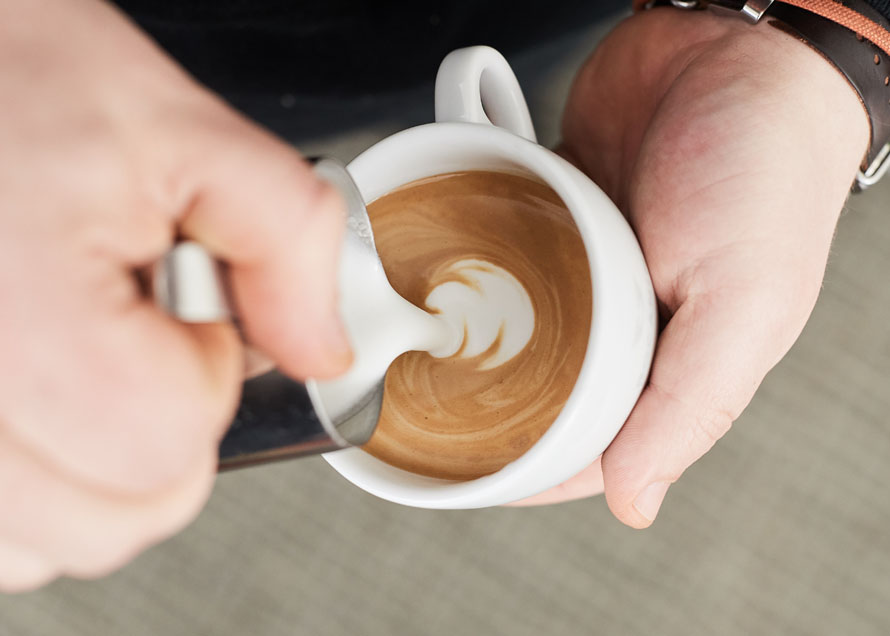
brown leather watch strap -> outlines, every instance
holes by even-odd
[[[847,28],[872,42],[890,57],[890,31],[887,19],[867,2],[854,2],[846,3],[842,0],[776,0],[784,4],[791,5],[815,14]]]
[[[890,139],[890,56],[875,44],[857,33],[815,13],[781,2],[774,2],[766,16],[770,23],[802,40],[821,53],[844,74],[858,94],[868,114],[871,127],[870,145],[861,169],[865,173]],[[878,24],[886,21],[866,3],[860,0],[849,0],[842,5],[859,13],[871,21]]]

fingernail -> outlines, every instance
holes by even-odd
[[[655,520],[662,503],[671,482],[663,481],[657,481],[644,488],[634,501],[634,508],[644,517],[651,522]]]

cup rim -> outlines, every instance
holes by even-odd
[[[614,284],[604,275],[599,255],[607,251],[598,249],[600,243],[608,239],[609,232],[598,235],[596,218],[604,214],[621,215],[614,203],[586,176],[570,163],[547,148],[492,125],[466,122],[436,122],[409,128],[387,137],[370,147],[349,163],[348,168],[367,202],[424,176],[412,176],[380,189],[363,182],[364,176],[382,156],[394,153],[418,155],[417,164],[427,163],[421,141],[433,148],[439,143],[451,150],[459,146],[470,156],[483,145],[488,153],[493,151],[523,172],[530,173],[554,190],[569,210],[582,238],[591,279],[592,309],[596,307],[597,319],[591,321],[583,362],[568,399],[553,422],[539,439],[522,455],[493,474],[466,481],[450,481],[421,476],[389,465],[355,447],[324,454],[326,461],[344,477],[367,492],[396,503],[427,508],[467,508],[489,506],[516,500],[507,490],[517,485],[560,446],[570,418],[579,408],[587,378],[597,374],[592,370],[603,363],[598,351],[605,335],[603,312],[610,312],[609,303],[602,301]],[[381,485],[380,479],[371,477],[366,469],[369,459],[376,468],[416,483]],[[574,180],[579,174],[600,196],[599,200],[591,200],[591,189],[578,187]],[[425,176],[444,174],[451,170],[428,171]],[[529,496],[549,486],[522,495]],[[613,439],[611,434],[602,449]]]

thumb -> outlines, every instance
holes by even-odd
[[[294,149],[251,124],[232,115],[232,121],[210,130],[204,151],[187,167],[195,177],[193,201],[181,221],[182,233],[200,242],[228,264],[233,294],[247,340],[274,361],[284,371],[299,378],[333,376],[343,371],[351,360],[351,351],[337,311],[337,272],[340,244],[345,221],[343,204],[336,190],[318,177]]]
[[[618,519],[634,528],[645,528],[653,522],[669,487],[693,463],[710,449],[725,433],[750,400],[765,375],[787,350],[785,343],[793,340],[775,326],[788,323],[769,313],[773,305],[737,294],[722,293],[689,298],[679,307],[659,339],[649,383],[621,431],[602,456],[602,466],[606,499],[611,510]]]

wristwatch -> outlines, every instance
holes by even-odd
[[[738,16],[753,24],[766,17],[772,25],[801,40],[819,52],[843,74],[857,93],[867,113],[870,125],[870,143],[852,188],[854,192],[864,190],[881,179],[890,167],[890,22],[863,0],[682,0],[652,0],[643,7],[668,6],[691,10],[708,10],[718,13]]]

